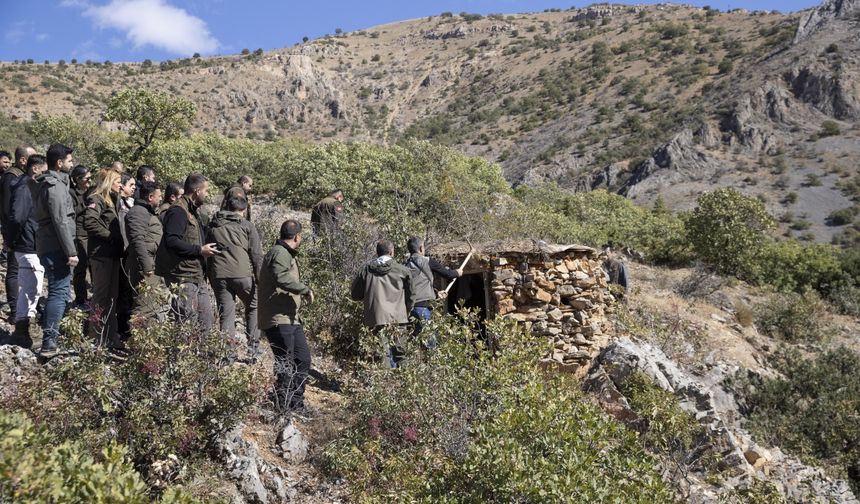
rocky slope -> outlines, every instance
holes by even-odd
[[[690,208],[699,192],[728,184],[765,199],[771,212],[784,218],[786,232],[825,242],[843,228],[824,224],[830,212],[851,206],[857,197],[857,162],[860,157],[860,45],[857,2],[846,0],[828,0],[818,8],[796,14],[736,10],[728,13],[679,5],[624,6],[607,4],[530,14],[480,16],[444,14],[327,37],[288,48],[228,57],[131,64],[0,65],[4,77],[0,105],[12,119],[26,121],[34,112],[71,115],[97,120],[112,90],[141,84],[191,98],[200,107],[195,129],[256,138],[298,137],[319,141],[330,138],[390,143],[407,136],[431,139],[500,162],[512,184],[554,182],[573,190],[607,188],[649,205],[659,196],[672,208]]]

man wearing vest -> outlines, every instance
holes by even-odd
[[[410,315],[416,322],[415,334],[420,333],[425,322],[430,319],[433,302],[437,297],[433,286],[434,282],[433,272],[450,281],[463,275],[463,269],[453,270],[444,266],[436,260],[425,256],[424,240],[418,237],[412,237],[407,241],[407,246],[410,256],[405,265],[412,275],[412,282],[415,293],[415,304],[411,311]],[[435,347],[435,341],[427,341],[427,347]]]
[[[163,236],[156,254],[156,274],[164,278],[169,288],[178,288],[177,296],[173,301],[171,308],[177,321],[195,320],[204,331],[209,331],[213,324],[213,314],[211,300],[206,284],[204,270],[204,259],[219,253],[215,243],[204,244],[204,225],[198,210],[208,196],[209,182],[202,174],[192,173],[186,178],[183,196],[168,209],[163,219]]]
[[[308,414],[303,401],[304,389],[311,367],[311,357],[299,312],[304,298],[311,304],[314,300],[314,292],[301,281],[297,258],[302,241],[301,224],[294,220],[287,220],[281,226],[279,239],[262,260],[259,278],[259,328],[265,332],[275,358],[276,392],[276,405],[288,408],[295,413]]]

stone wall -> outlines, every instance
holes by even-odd
[[[576,372],[588,364],[608,341],[606,316],[615,300],[610,293],[595,250],[587,247],[549,245],[542,243],[522,245],[501,243],[479,249],[466,268],[466,273],[488,273],[488,311],[490,317],[498,316],[518,321],[536,336],[553,339],[554,347],[552,353],[545,358],[544,363],[567,372]],[[459,264],[465,256],[465,251],[457,250],[435,255],[449,264]]]

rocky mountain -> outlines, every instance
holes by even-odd
[[[163,89],[190,98],[200,107],[195,129],[263,140],[281,137],[298,137],[318,141],[334,139],[392,143],[406,137],[426,138],[499,162],[513,185],[555,182],[571,190],[609,189],[646,205],[660,198],[673,209],[688,209],[703,190],[730,185],[763,199],[772,213],[782,218],[784,232],[812,241],[853,240],[849,223],[832,219],[833,211],[854,211],[860,188],[857,166],[860,155],[860,6],[854,0],[828,0],[819,7],[799,13],[731,11],[668,4],[633,6],[601,4],[581,9],[552,9],[542,13],[486,16],[450,13],[321,38],[288,48],[225,57],[188,59],[153,63],[68,62],[46,65],[3,63],[0,69],[3,75],[0,103],[10,118],[25,122],[36,112],[98,120],[111,91],[130,85]]]

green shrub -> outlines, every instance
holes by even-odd
[[[233,428],[267,389],[268,373],[262,370],[228,362],[230,343],[216,331],[205,333],[194,327],[141,318],[134,319],[132,337],[128,343],[132,353],[126,361],[116,362],[105,349],[94,347],[81,333],[82,313],[75,311],[64,319],[64,344],[77,352],[77,358],[57,360],[53,365],[42,367],[20,387],[3,396],[3,407],[21,411],[45,426],[58,442],[71,439],[80,440],[93,454],[116,441],[128,447],[130,457],[137,467],[146,467],[171,455],[186,458],[199,457],[214,439]],[[91,323],[97,323],[98,311],[91,313]]]
[[[725,493],[720,495],[719,502],[722,504],[786,504],[787,502],[775,484],[769,481],[753,478],[751,482],[746,486],[734,488]]]
[[[803,245],[794,240],[773,241],[764,245],[756,270],[760,272],[759,282],[773,286],[782,291],[803,291],[807,289],[813,289],[824,291],[839,278],[842,270],[837,248],[830,245],[821,244]]]
[[[806,187],[817,187],[822,185],[820,178],[817,174],[811,173],[805,176],[803,184]]]
[[[364,378],[349,389],[351,420],[342,437],[326,450],[326,460],[331,470],[347,478],[355,500],[365,502],[596,502],[666,502],[674,497],[654,468],[654,461],[640,448],[635,435],[584,399],[575,384],[557,374],[546,374],[540,369],[538,359],[549,350],[546,340],[537,339],[505,321],[488,322],[487,334],[497,345],[494,355],[477,340],[471,325],[449,319],[435,319],[425,331],[442,344],[432,353],[411,352],[408,365],[394,372],[370,368],[360,375]]]
[[[831,120],[827,120],[821,123],[821,130],[819,134],[821,137],[834,136],[841,134],[840,126],[835,121]]]
[[[826,219],[827,226],[840,226],[850,224],[852,223],[857,214],[857,207],[849,207],[831,212]]]
[[[756,306],[756,324],[760,331],[772,337],[795,343],[800,342],[816,343],[821,341],[827,336],[828,328],[823,319],[826,308],[818,295],[813,290],[803,294],[793,293],[777,294]]]
[[[530,215],[537,217],[531,221],[530,229],[543,223],[539,230],[530,230],[529,236],[560,242],[575,243],[598,247],[608,243],[630,247],[645,253],[651,262],[663,264],[684,264],[692,260],[692,252],[686,238],[683,221],[670,213],[660,211],[652,212],[636,205],[626,198],[603,190],[572,194],[564,192],[552,185],[537,187],[519,187],[515,192],[516,197],[527,207]],[[512,232],[511,236],[521,233]]]
[[[647,375],[640,371],[635,371],[621,385],[620,390],[624,395],[633,411],[640,416],[644,424],[641,431],[643,435],[641,440],[644,446],[650,450],[661,454],[684,453],[689,451],[694,447],[694,443],[704,434],[704,429],[695,418],[681,408],[675,395],[658,387]]]
[[[724,75],[732,72],[734,68],[734,64],[732,60],[728,58],[724,58],[724,59],[720,61],[718,68],[719,73]]]
[[[749,425],[765,444],[777,446],[802,457],[812,457],[837,470],[838,474],[849,479],[855,492],[860,491],[860,442],[860,424],[857,420],[860,415],[860,355],[848,348],[840,347],[811,358],[805,358],[797,351],[780,352],[772,362],[780,377],[755,380],[747,387],[746,402],[749,408]]]
[[[49,434],[22,415],[0,411],[0,501],[17,503],[74,502],[100,504],[141,504],[153,502],[148,493],[148,487],[129,462],[125,448],[112,442],[101,451],[96,459],[77,443],[69,441],[54,445]],[[191,504],[197,501],[175,490],[169,490],[158,502],[162,503]]]
[[[840,282],[830,289],[827,294],[827,298],[839,313],[855,317],[860,318],[860,287],[852,282],[848,281]]]
[[[697,256],[723,273],[746,279],[754,279],[758,277],[762,246],[767,238],[767,232],[775,226],[774,220],[766,211],[763,204],[757,199],[745,196],[730,187],[703,194],[697,201],[697,206],[686,220],[687,235]]]

